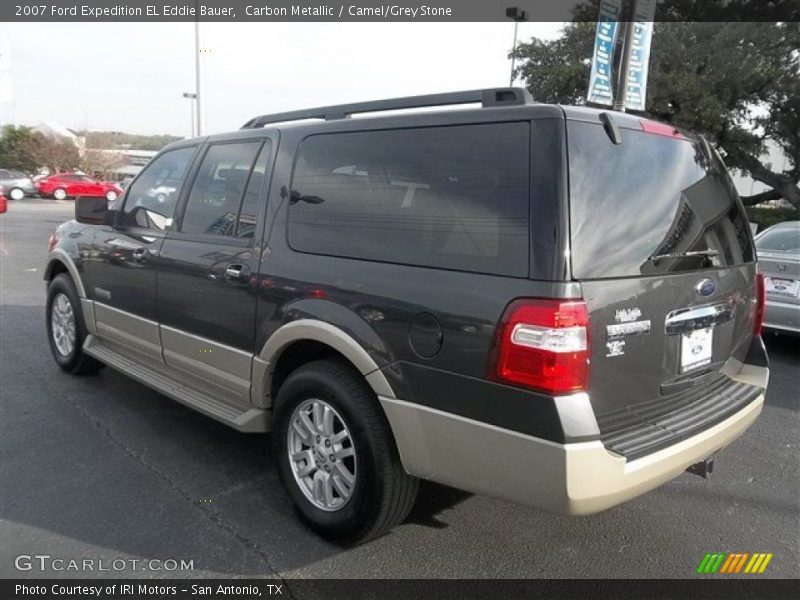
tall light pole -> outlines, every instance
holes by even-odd
[[[196,124],[195,111],[195,104],[197,97],[196,93],[187,92],[182,94],[183,98],[190,99],[191,129],[191,138],[195,137],[195,128]]]
[[[634,35],[636,23],[633,20],[633,14],[629,14],[628,20],[624,24],[624,39],[622,43],[622,55],[617,76],[618,77],[612,110],[625,112],[625,96],[628,72],[630,68],[631,57],[634,40]]]
[[[515,53],[517,45],[518,24],[528,20],[528,12],[517,7],[508,7],[506,10],[506,17],[512,19],[514,22],[514,35],[512,49],[511,71],[510,76],[509,86],[513,86],[514,80],[515,58]]]
[[[201,47],[200,42],[200,30],[198,1],[195,4],[196,9],[195,32],[195,56],[196,96],[197,130],[196,132],[198,136],[203,135],[204,115],[203,109],[204,107],[204,97],[202,89]]]

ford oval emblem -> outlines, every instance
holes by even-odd
[[[714,282],[710,279],[703,279],[697,284],[695,288],[697,293],[702,296],[707,297],[712,295],[716,290],[716,286]]]

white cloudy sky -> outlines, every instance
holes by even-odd
[[[234,129],[256,114],[342,102],[507,85],[510,65],[506,57],[512,43],[513,23],[502,23],[441,23],[235,24],[210,23],[201,25],[203,46],[209,50],[204,62],[207,133]],[[32,125],[48,119],[73,128],[105,129],[147,134],[166,133],[188,136],[190,124],[189,103],[180,94],[194,89],[194,25],[190,23],[113,24],[79,23],[3,23],[1,27],[4,87],[10,82],[14,101],[3,103],[1,121]],[[553,38],[559,35],[561,23],[524,23],[520,25],[520,42],[534,36]]]

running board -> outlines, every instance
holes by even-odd
[[[109,344],[89,333],[84,343],[83,350],[89,355],[128,376],[167,396],[239,431],[248,433],[265,432],[270,430],[270,414],[265,410],[253,407],[241,411],[237,408],[175,381],[168,373],[169,368],[165,365],[163,369],[144,365],[140,362],[131,360],[112,348]]]

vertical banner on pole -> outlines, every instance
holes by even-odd
[[[633,37],[630,49],[630,57],[628,71],[624,74],[625,80],[625,91],[624,104],[627,110],[645,111],[646,88],[647,84],[650,52],[653,30],[653,22],[657,0],[636,0],[634,10],[634,20]]]
[[[589,87],[586,100],[591,103],[609,105],[613,104],[613,87],[612,76],[614,51],[619,28],[619,19],[622,8],[622,0],[601,0],[597,24]]]

